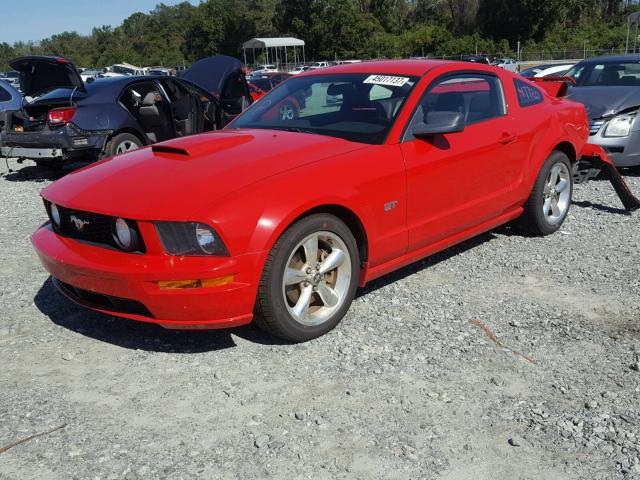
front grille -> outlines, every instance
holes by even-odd
[[[85,290],[63,282],[54,278],[53,280],[56,286],[78,303],[91,307],[118,313],[133,314],[151,318],[154,318],[153,314],[141,303],[137,301],[98,293]]]
[[[590,123],[590,136],[596,135],[600,130],[606,121],[602,120],[592,120]]]
[[[67,208],[57,205],[60,215],[60,226],[57,228],[52,220],[52,225],[55,232],[62,236],[72,238],[84,242],[112,249],[121,250],[114,238],[112,225],[115,221],[116,217],[99,214]],[[136,223],[132,222],[135,226],[139,241],[139,246],[134,253],[145,253],[145,247]],[[45,207],[51,220],[51,203],[45,200]]]

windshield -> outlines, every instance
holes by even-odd
[[[591,62],[580,63],[568,71],[566,75],[574,78],[577,86],[640,86],[640,61],[627,61],[623,62],[605,62],[601,63]]]
[[[369,74],[332,74],[292,78],[281,84],[230,124],[227,128],[254,128],[299,131],[342,138],[351,141],[372,144],[383,144],[398,114],[416,82],[416,77],[405,76]]]

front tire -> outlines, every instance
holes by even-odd
[[[354,298],[358,283],[359,265],[359,256],[357,244],[349,228],[336,217],[326,214],[317,214],[302,219],[287,230],[276,243],[267,258],[260,283],[256,305],[256,322],[259,327],[276,336],[294,342],[301,342],[316,338],[332,330],[346,314]]]
[[[568,157],[562,152],[554,151],[547,159],[540,170],[529,198],[524,207],[524,212],[519,222],[522,227],[530,233],[542,236],[554,233],[561,227],[568,213],[572,201],[573,183],[572,168]]]

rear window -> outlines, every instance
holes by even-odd
[[[540,90],[531,84],[527,82],[519,80],[514,80],[516,90],[519,104],[522,107],[527,107],[535,105],[541,103],[543,100],[543,96]]]

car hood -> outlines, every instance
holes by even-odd
[[[181,74],[179,78],[187,80],[203,88],[213,94],[220,96],[222,92],[228,77],[233,74],[242,70],[242,63],[235,58],[221,55],[217,55],[199,60]]]
[[[271,130],[245,129],[219,131],[168,141],[127,153],[92,165],[68,175],[44,189],[41,195],[48,200],[69,208],[140,220],[185,220],[201,218],[212,203],[242,188],[269,177],[320,160],[367,147],[366,145],[327,136]]]
[[[617,114],[619,112],[640,106],[640,88],[636,87],[616,86],[593,86],[589,87],[570,87],[567,97],[573,100],[582,103],[585,105],[589,119],[596,119]]]
[[[84,84],[74,65],[67,59],[60,57],[29,56],[14,59],[10,62],[10,66],[15,70],[20,72],[20,83],[21,89],[24,95],[33,97],[43,92],[51,90],[55,88],[65,88],[76,89],[84,92],[85,88]]]

